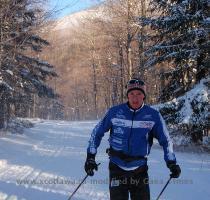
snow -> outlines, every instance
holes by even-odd
[[[175,98],[171,101],[167,102],[168,103],[155,105],[153,107],[158,110],[159,110],[167,105],[169,105],[173,102],[176,106],[180,101],[184,100],[184,104],[181,109],[180,114],[180,123],[187,124],[188,124],[192,117],[193,113],[192,107],[191,104],[193,99],[195,99],[199,101],[200,102],[208,102],[208,90],[207,86],[204,85],[204,83],[209,81],[210,79],[210,78],[206,78],[208,79],[202,79],[199,83],[194,86],[194,88],[189,91],[185,93],[185,95]]]
[[[204,87],[203,82],[207,80],[203,79],[200,83],[196,85],[197,86],[185,94],[187,95],[184,96],[185,102],[185,107],[184,105],[181,111],[181,116],[183,116],[183,123],[189,123],[190,117],[191,117],[193,113],[192,111],[191,104],[192,100],[196,97],[199,92],[203,98],[203,101],[201,101],[199,98],[200,102],[209,101],[208,100],[208,93],[206,89],[206,87]]]
[[[204,24],[205,22],[207,26],[208,25],[210,24],[210,17],[206,17],[208,18],[204,19]]]
[[[101,6],[97,7],[93,7],[86,10],[85,10],[71,14],[60,19],[55,21],[54,30],[60,31],[64,31],[62,30],[70,28],[74,27],[78,27],[81,23],[82,22],[87,19],[93,19],[103,17],[103,7]]]
[[[11,70],[7,70],[5,71],[11,75],[13,75],[13,72]]]
[[[33,128],[25,130],[24,134],[8,134],[0,137],[0,200],[35,200],[39,199],[50,200],[67,200],[70,195],[85,175],[83,167],[86,155],[86,149],[91,131],[98,121],[79,121],[75,122],[57,121],[50,121],[35,119],[31,121],[35,124]],[[182,169],[182,176],[178,179],[173,179],[161,197],[160,200],[182,200],[189,199],[193,200],[197,199],[208,200],[210,195],[209,185],[210,177],[210,157],[206,154],[199,154],[176,152],[177,159]],[[101,163],[94,177],[89,177],[72,199],[79,200],[105,200],[109,199],[108,186],[108,159],[105,150],[108,145],[108,133],[103,139],[96,158],[97,162]],[[151,198],[152,200],[156,198],[166,182],[169,176],[169,172],[163,160],[163,150],[155,144],[152,150],[149,160],[149,167]]]
[[[5,87],[7,89],[12,91],[13,89],[10,85],[1,79],[1,76],[0,79],[0,86]]]
[[[39,67],[42,71],[50,73],[50,72],[54,72],[55,70],[53,68],[49,68],[49,66],[45,67],[47,66],[43,66]]]

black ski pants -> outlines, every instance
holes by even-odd
[[[148,172],[148,167],[146,166],[130,171],[126,171],[120,168],[116,165],[110,161],[109,166],[109,175],[110,181],[109,185],[110,195],[110,200],[128,200],[130,195],[131,200],[150,200],[149,180],[147,170]]]

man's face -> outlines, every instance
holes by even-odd
[[[143,95],[142,91],[138,90],[133,90],[129,92],[128,94],[128,98],[129,106],[130,104],[131,108],[136,109],[140,108],[143,102],[144,98],[144,93]]]

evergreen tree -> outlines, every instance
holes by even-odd
[[[36,30],[39,24],[39,18],[42,11],[34,4],[29,0],[9,0],[3,1],[1,0],[0,11],[0,33],[1,37],[0,42],[0,93],[1,102],[0,104],[1,116],[0,122],[2,127],[6,118],[8,119],[13,106],[15,110],[15,114],[21,113],[21,108],[27,109],[32,101],[32,95],[36,94],[41,97],[55,98],[57,96],[51,87],[46,84],[47,78],[58,76],[54,71],[53,66],[46,62],[41,60],[36,57],[32,56],[33,51],[35,54],[42,51],[43,46],[50,45],[47,41],[43,39],[36,34]]]
[[[161,78],[167,80],[160,97],[162,101],[166,101],[183,94],[191,88],[196,83],[208,75],[208,70],[210,62],[210,56],[209,58],[210,48],[210,0],[153,0],[151,3],[151,10],[156,17],[153,17],[141,19],[143,26],[150,26],[152,30],[152,33],[148,38],[152,40],[153,42],[149,49],[144,52],[147,57],[147,61],[144,67],[149,67],[157,64],[169,62],[170,70],[163,73]]]

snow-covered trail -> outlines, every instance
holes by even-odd
[[[34,128],[26,130],[23,135],[9,135],[0,138],[0,200],[67,200],[69,196],[77,186],[85,174],[83,167],[86,154],[86,148],[90,133],[96,122],[94,121],[75,122],[53,121],[43,121],[37,120]],[[178,179],[173,179],[170,185],[168,186],[161,199],[170,200],[184,200],[189,199],[193,200],[197,199],[208,200],[210,195],[209,185],[210,179],[210,157],[205,154],[200,155],[189,153],[176,153],[177,157],[182,169],[182,176]],[[108,133],[103,139],[97,157],[97,161],[101,163],[99,170],[93,178],[89,178],[78,191],[74,199],[77,200],[103,200],[108,199],[108,160],[105,151],[107,144]],[[149,160],[149,172],[150,178],[151,200],[155,199],[167,180],[169,172],[163,161],[163,151],[159,148],[153,148]]]

